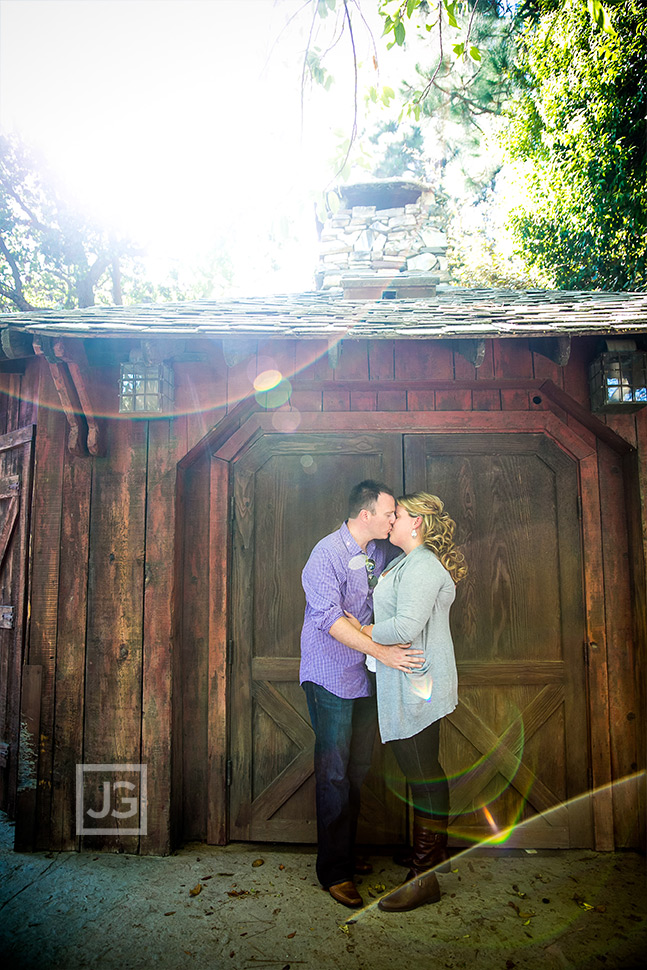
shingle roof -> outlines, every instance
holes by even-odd
[[[153,337],[273,337],[310,339],[465,338],[647,333],[647,293],[557,291],[541,290],[471,289],[447,286],[438,288],[435,298],[363,302],[345,300],[341,293],[325,292],[209,301],[129,306],[101,306],[72,310],[46,309],[22,313],[0,314],[0,328],[9,326],[53,336],[107,337],[124,336]]]

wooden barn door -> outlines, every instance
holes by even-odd
[[[36,782],[26,770],[37,756],[40,677],[40,667],[24,666],[27,583],[32,466],[33,429],[31,425],[0,436],[0,808],[14,818],[19,789],[31,790]],[[19,780],[18,763],[19,744],[21,737],[21,689],[23,694],[23,729],[21,757],[25,776]]]
[[[301,629],[305,602],[299,575],[315,542],[339,526],[346,516],[345,504],[351,487],[366,477],[401,485],[402,449],[401,435],[341,434],[262,436],[234,466],[234,497],[231,673],[230,684],[230,839],[316,842],[313,761],[314,738],[298,677]],[[403,835],[404,815],[401,809],[402,781],[389,761],[386,770],[390,784],[386,784],[381,750],[376,745],[374,770],[365,785],[359,839],[368,842],[392,842]]]
[[[545,434],[342,434],[263,435],[234,464],[234,497],[231,672],[230,679],[230,839],[312,841],[316,839],[312,766],[313,737],[303,693],[298,684],[299,642],[304,603],[299,574],[314,543],[344,520],[346,496],[353,484],[365,477],[382,479],[409,492],[422,488],[441,495],[460,526],[458,541],[464,546],[471,572],[458,589],[452,619],[459,668],[460,704],[443,729],[443,760],[451,781],[451,828],[462,839],[479,840],[519,822],[507,844],[534,847],[587,846],[593,844],[588,783],[588,746],[581,552],[577,464]],[[375,769],[364,791],[362,839],[368,842],[395,841],[405,825],[401,778],[390,761],[386,766],[387,782],[382,781],[381,750],[377,745]]]
[[[451,778],[451,829],[475,841],[521,821],[507,845],[542,847],[591,846],[592,838],[590,802],[584,794],[588,787],[588,737],[581,552],[577,464],[544,434],[406,436],[405,459],[408,490],[425,489],[442,497],[459,526],[458,541],[463,545],[470,569],[467,579],[459,585],[451,617],[459,670],[460,704],[443,727],[443,762]]]

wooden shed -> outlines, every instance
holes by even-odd
[[[481,839],[503,830],[509,845],[532,847],[640,847],[644,825],[647,488],[647,411],[640,398],[626,414],[591,410],[588,368],[615,339],[639,356],[647,347],[647,294],[474,290],[446,287],[428,295],[390,290],[382,300],[331,292],[204,303],[21,313],[2,316],[0,479],[2,553],[0,631],[0,806],[16,819],[16,848],[83,849],[165,854],[184,840],[314,842],[313,733],[298,680],[299,637],[304,603],[299,574],[314,542],[341,524],[349,487],[367,476],[391,482],[397,493],[424,488],[444,498],[471,569],[452,610],[461,703],[443,727],[442,750],[450,780],[453,841]],[[378,745],[363,803],[363,840],[393,843],[407,826],[401,779]],[[93,818],[102,818],[103,765],[138,792],[137,824],[110,811],[110,829],[85,827],[86,798],[95,798]],[[120,371],[128,363],[156,369],[174,391],[173,406],[151,416],[133,397],[119,409],[120,394],[159,393]]]

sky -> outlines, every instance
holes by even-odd
[[[304,5],[296,0],[47,0],[0,0],[0,127],[19,134],[44,154],[47,162],[84,209],[147,246],[151,267],[163,268],[172,260],[190,261],[219,243],[235,263],[246,293],[312,289],[316,257],[314,198],[330,181],[336,144],[334,130],[350,126],[350,97],[342,72],[334,95],[308,98],[301,126],[301,65],[309,21],[301,13],[282,31],[287,20]]]

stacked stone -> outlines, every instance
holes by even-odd
[[[317,279],[320,288],[327,289],[341,286],[342,275],[378,271],[433,273],[441,281],[449,280],[446,233],[438,227],[443,223],[439,207],[430,203],[424,192],[418,201],[401,207],[378,209],[374,206],[356,206],[341,209],[327,220],[321,233]]]

